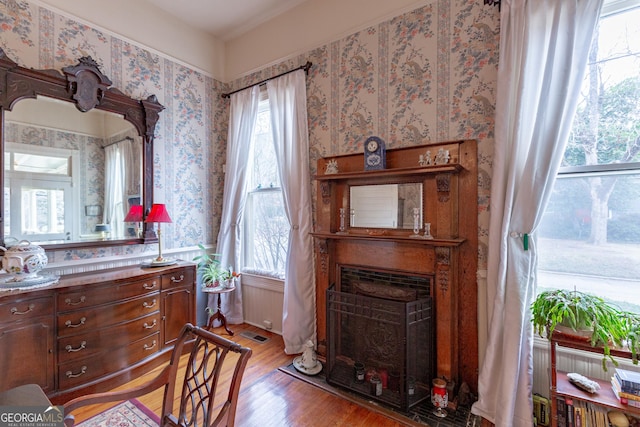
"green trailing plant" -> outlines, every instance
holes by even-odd
[[[209,254],[206,249],[202,244],[198,244],[201,254],[193,258],[193,261],[197,263],[197,269],[201,276],[205,286],[213,286],[222,279],[226,272],[226,270],[222,268],[219,258],[221,254]]]
[[[632,355],[632,360],[634,364],[638,364],[638,354],[640,351],[640,315],[635,313],[628,312],[624,312],[623,318],[626,323],[626,344],[630,351]]]
[[[592,346],[599,346],[603,348],[604,357],[602,363],[603,368],[606,372],[606,363],[607,359],[617,366],[617,362],[611,355],[610,351],[612,347],[621,348],[628,344],[633,343],[630,347],[633,355],[633,362],[637,364],[636,353],[640,331],[638,316],[623,311],[598,296],[578,291],[558,290],[548,290],[540,293],[531,306],[534,331],[541,336],[550,338],[557,325],[561,325],[569,327],[575,331],[587,329],[591,331],[590,341]],[[635,331],[631,337],[631,326],[635,322]]]

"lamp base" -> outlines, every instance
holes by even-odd
[[[152,261],[144,262],[140,265],[143,267],[162,267],[177,264],[178,261],[174,259],[161,258],[159,259],[157,258],[153,260]]]

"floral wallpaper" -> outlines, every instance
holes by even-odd
[[[215,243],[222,206],[223,165],[228,121],[228,101],[220,98],[221,93],[248,85],[311,61],[313,65],[307,79],[308,113],[310,140],[310,166],[314,174],[318,157],[359,152],[367,136],[378,135],[392,148],[466,138],[477,138],[479,150],[479,269],[485,269],[489,216],[489,200],[499,36],[498,8],[485,6],[479,0],[433,0],[416,9],[313,49],[226,84],[136,44],[105,33],[23,0],[0,0],[0,47],[19,64],[36,68],[59,68],[76,63],[80,56],[91,55],[119,89],[135,98],[144,98],[153,93],[166,108],[161,114],[154,149],[154,200],[168,205],[174,224],[163,228],[164,248],[179,248],[202,243]],[[153,250],[140,246],[55,253],[57,261]]]

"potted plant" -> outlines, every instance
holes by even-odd
[[[219,279],[225,287],[226,287],[230,288],[235,286],[235,284],[236,280],[240,277],[240,273],[235,272],[231,266],[228,269],[224,270],[222,270]]]
[[[193,261],[197,262],[197,269],[201,274],[204,286],[209,287],[215,287],[220,285],[220,281],[225,273],[225,271],[221,266],[219,258],[221,254],[209,254],[203,245],[198,245],[201,250],[202,254],[193,258]]]
[[[634,363],[637,362],[635,355],[640,329],[637,320],[637,316],[623,311],[598,296],[583,292],[558,289],[541,292],[531,306],[534,331],[541,336],[549,338],[555,329],[559,326],[564,327],[576,332],[588,330],[592,346],[602,346],[604,355],[603,362],[603,368],[606,372],[606,358],[617,364],[610,354],[611,347],[623,348],[630,340],[629,332],[632,323],[630,319],[635,318],[636,328],[632,347]]]

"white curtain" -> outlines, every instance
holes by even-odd
[[[499,426],[532,426],[532,332],[529,308],[535,293],[537,257],[534,233],[542,215],[560,164],[576,108],[577,98],[584,75],[592,35],[598,20],[603,0],[502,0],[500,50],[496,112],[495,144],[490,213],[488,273],[487,282],[488,344],[479,379],[479,398],[471,410]],[[528,240],[528,251],[523,247]]]
[[[259,86],[255,86],[231,95],[230,102],[230,115],[227,148],[226,165],[226,178],[224,182],[223,205],[220,229],[217,241],[216,252],[221,254],[221,265],[225,267],[233,266],[236,271],[242,271],[242,262],[240,254],[241,246],[241,225],[246,199],[246,186],[248,161],[251,151],[252,135],[257,119],[260,94]],[[228,322],[236,324],[243,322],[242,298],[242,286],[237,286],[234,292],[222,294],[222,309]],[[216,307],[215,295],[209,295],[209,307]]]
[[[272,131],[278,165],[279,174],[283,192],[285,210],[291,227],[289,237],[285,275],[283,313],[283,338],[287,355],[304,352],[304,343],[310,340],[315,343],[315,284],[314,279],[312,229],[311,191],[309,171],[309,146],[307,122],[307,107],[305,74],[303,70],[298,70],[267,82],[267,88],[271,114]]]
[[[129,196],[141,195],[142,161],[141,162],[142,150],[140,138],[128,138],[121,142],[121,151],[124,163],[125,179],[124,210],[126,215],[129,209],[128,200]]]
[[[118,238],[124,236],[124,198],[126,181],[124,175],[125,166],[123,157],[118,143],[104,147],[105,155],[105,183],[104,212],[103,223],[109,224],[111,228],[110,232],[112,237]]]

